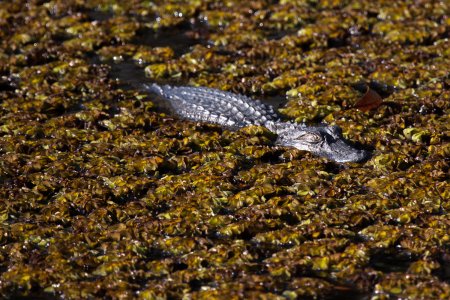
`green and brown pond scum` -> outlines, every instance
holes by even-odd
[[[81,299],[450,299],[450,185],[449,181],[450,133],[450,22],[448,1],[347,1],[343,0],[217,1],[203,0],[181,1],[33,0],[0,2],[0,298]],[[373,150],[373,157],[364,164],[337,164],[294,149],[273,147],[274,137],[266,128],[254,126],[233,132],[214,125],[182,121],[163,108],[159,100],[143,92],[137,83],[146,74],[144,81],[213,87],[268,100],[288,98],[280,112],[290,119],[311,124],[322,122],[341,126],[345,137]],[[125,73],[123,66],[136,66]]]

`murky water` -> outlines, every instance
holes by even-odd
[[[156,31],[149,28],[140,29],[131,43],[137,45],[143,45],[151,47],[169,47],[174,51],[175,57],[179,57],[184,54],[189,52],[192,47],[198,44],[207,45],[208,27],[203,23],[198,21],[194,23],[184,23],[178,26],[177,29],[163,30]],[[144,69],[145,65],[140,65],[131,59],[120,62],[106,62],[110,67],[110,77],[118,82],[120,88],[127,90],[132,89],[144,90],[144,84],[153,83],[145,76]],[[270,105],[277,109],[285,105],[287,101],[285,95],[264,95],[257,98],[264,103]],[[113,13],[95,10],[93,11],[85,11],[91,20],[101,22],[113,17]],[[178,80],[169,79],[158,81],[159,84],[186,85],[186,80],[180,79]],[[91,62],[97,64],[105,64],[96,56],[92,58]],[[156,105],[162,106],[163,110],[167,110],[167,106],[156,98]],[[271,38],[275,39],[281,38],[286,32],[279,32]]]
[[[141,30],[136,36],[132,43],[138,45],[143,45],[151,47],[170,47],[174,52],[177,57],[189,52],[190,48],[197,44],[206,44],[207,40],[201,36],[206,31],[204,25],[192,24],[185,24],[177,30],[168,30],[156,31],[149,29]],[[111,77],[119,82],[119,86],[124,89],[143,89],[143,85],[153,83],[150,79],[145,76],[144,69],[145,65],[140,65],[134,61],[129,59],[124,61],[115,63],[111,62],[108,63],[111,68],[110,73]],[[256,97],[264,103],[272,106],[276,109],[283,106],[287,101],[285,95],[265,95]],[[178,80],[169,79],[158,81],[159,84],[184,85],[188,84],[182,78]],[[102,63],[98,58],[94,58],[93,63]],[[196,36],[201,38],[193,38],[192,35]],[[105,16],[101,15],[102,19]],[[191,34],[195,32],[198,34]]]

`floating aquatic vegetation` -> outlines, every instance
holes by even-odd
[[[449,298],[448,265],[450,190],[449,182],[450,120],[448,10],[446,1],[387,2],[315,1],[127,1],[95,1],[0,2],[0,251],[0,298],[113,298],[209,298],[329,299],[340,298]],[[275,136],[264,127],[252,126],[235,130],[174,118],[156,97],[137,88],[143,79],[132,72],[136,71],[152,80],[217,88],[263,99],[288,99],[279,116],[299,122],[339,124],[345,137],[374,152],[372,158],[365,163],[340,165],[302,151],[274,146]],[[125,65],[136,67],[122,72]]]
[[[375,297],[375,299],[383,299],[383,297],[401,297],[410,298],[437,297],[446,298],[449,294],[449,288],[447,284],[441,284],[436,278],[431,276],[429,277],[411,274],[407,276],[401,273],[393,273],[385,276],[375,287],[375,292],[380,295]]]

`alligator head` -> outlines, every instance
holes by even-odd
[[[316,155],[326,157],[337,162],[359,162],[367,160],[371,156],[369,151],[357,149],[353,146],[343,137],[341,128],[337,126],[317,126],[309,127],[299,124],[285,122],[281,122],[277,124],[271,124],[267,127],[273,127],[268,129],[270,129],[278,134],[278,137],[276,143],[285,146],[291,146],[301,150],[309,151]]]

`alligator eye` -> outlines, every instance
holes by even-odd
[[[305,133],[303,134],[298,136],[297,139],[298,140],[300,140],[304,142],[311,143],[318,143],[322,141],[322,138],[320,134],[312,133]]]

